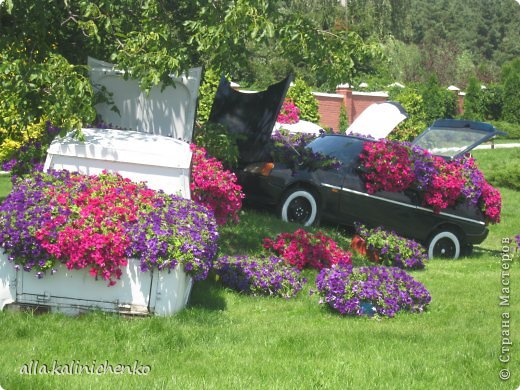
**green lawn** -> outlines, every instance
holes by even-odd
[[[504,189],[502,223],[491,227],[488,239],[475,250],[472,257],[454,261],[432,260],[425,270],[412,272],[413,276],[424,283],[432,295],[432,303],[424,314],[399,314],[393,319],[344,318],[318,305],[318,297],[308,294],[317,272],[305,271],[310,281],[295,300],[248,297],[222,288],[212,280],[196,283],[187,309],[171,318],[127,318],[99,313],[94,313],[72,318],[61,315],[8,312],[0,313],[0,386],[6,389],[79,389],[97,388],[190,389],[239,389],[244,388],[291,389],[516,389],[520,384],[520,295],[516,288],[518,273],[515,261],[511,274],[513,289],[509,307],[500,307],[502,239],[520,233],[520,192]],[[221,231],[220,254],[256,253],[260,251],[262,237],[293,230],[298,226],[281,223],[271,213],[246,209],[239,224],[224,227]],[[77,361],[82,364],[132,364],[136,361],[152,368],[148,375],[20,375],[20,367],[32,360],[52,366],[54,359],[62,365]],[[511,314],[512,361],[507,364],[499,363],[501,344],[501,318],[503,311]],[[507,157],[501,150],[475,152],[485,171],[487,164]],[[345,247],[350,240],[346,229],[333,226],[321,226],[324,230]],[[499,370],[508,368],[512,378],[504,382],[499,379]],[[8,189],[7,178],[0,177],[0,197]]]

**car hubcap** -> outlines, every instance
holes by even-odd
[[[296,198],[289,204],[288,211],[288,220],[292,222],[298,222],[302,223],[306,222],[309,218],[311,214],[312,210],[311,205],[307,199],[301,198]]]
[[[455,255],[456,249],[455,245],[451,239],[447,238],[442,238],[435,244],[434,249],[434,257],[453,258]]]

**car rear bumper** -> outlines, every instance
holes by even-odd
[[[474,233],[466,233],[466,237],[465,242],[468,244],[476,245],[482,243],[487,237],[489,233],[489,230],[486,226],[482,231],[482,232],[476,234]]]

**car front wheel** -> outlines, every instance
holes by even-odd
[[[457,259],[460,255],[461,246],[460,241],[457,235],[450,231],[442,231],[435,233],[429,241],[428,246],[428,256],[430,259],[435,258],[453,259]]]
[[[301,224],[305,226],[310,226],[318,220],[318,204],[315,196],[309,191],[302,189],[293,189],[287,193],[282,202],[280,212],[282,220],[286,222],[293,222]]]

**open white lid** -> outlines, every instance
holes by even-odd
[[[84,135],[84,140],[78,140],[71,132],[63,138],[58,137],[52,142],[48,150],[48,154],[70,156],[82,158],[121,162],[144,165],[178,168],[189,168],[192,154],[188,143],[168,137],[159,135],[154,135],[136,131],[92,128],[85,128],[81,130]]]
[[[389,102],[375,103],[366,108],[354,121],[347,129],[345,132],[347,135],[353,133],[359,135],[370,136],[376,139],[384,138],[400,123],[408,117],[408,115],[404,109],[399,103],[388,101]]]
[[[188,74],[181,77],[171,76],[175,83],[174,86],[169,85],[163,89],[163,85],[153,86],[148,94],[139,88],[139,80],[131,79],[124,79],[124,72],[116,69],[112,64],[88,57],[90,79],[95,91],[105,88],[110,95],[111,103],[100,103],[95,106],[97,112],[105,123],[112,125],[112,127],[132,130],[179,139],[191,142],[196,111],[197,100],[202,68],[194,68],[189,70]]]

